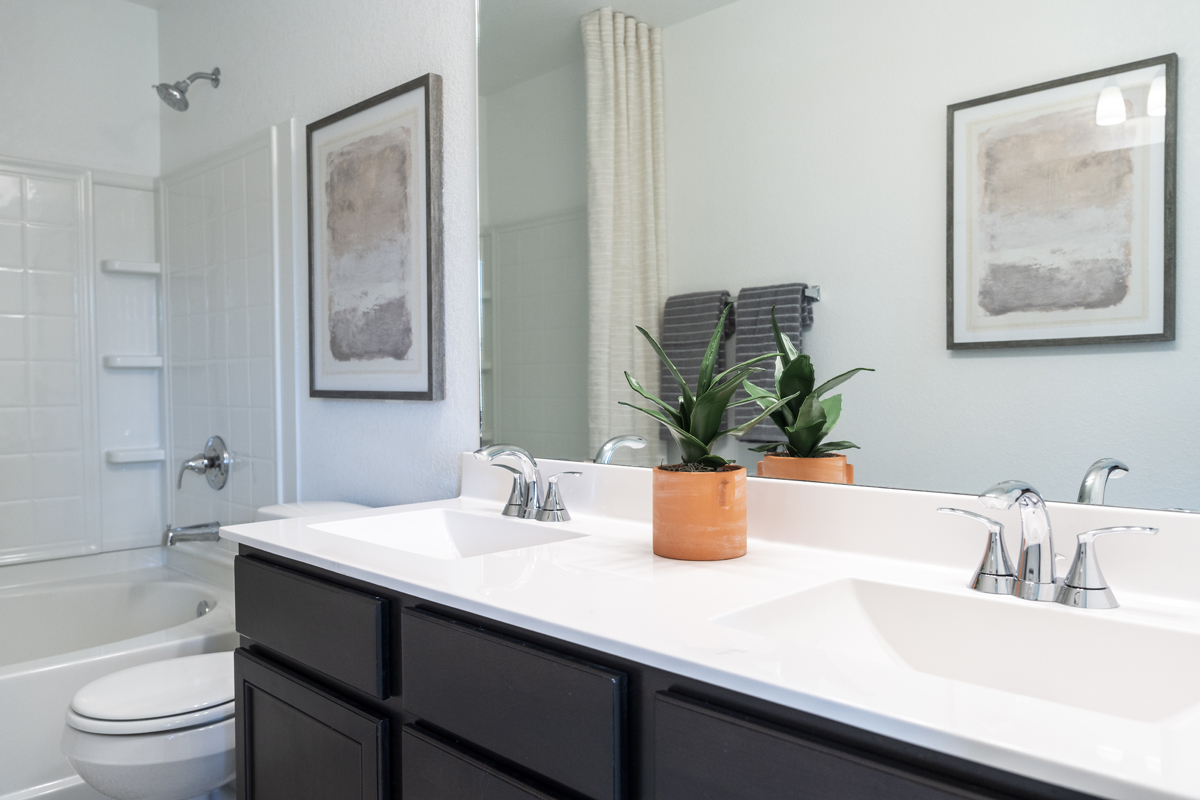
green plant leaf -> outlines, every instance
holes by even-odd
[[[751,398],[757,402],[762,409],[767,409],[773,405],[779,400],[778,396],[771,392],[744,380],[742,385]],[[789,426],[794,419],[791,412],[786,404],[777,407],[775,411],[770,412],[770,416],[773,422],[782,430]]]
[[[639,326],[635,326],[640,333],[645,337],[661,360],[666,366],[682,392],[682,403],[689,413],[694,402],[693,396],[690,389],[673,363],[655,340],[646,330]]]
[[[678,424],[682,425],[682,421],[679,417],[679,414],[670,406],[658,398],[648,393],[635,378],[634,379],[627,370],[624,374],[631,388],[638,394],[661,408]]]
[[[859,372],[864,371],[876,371],[872,368],[856,368],[841,374],[825,382],[811,392],[818,397],[842,384]]]
[[[700,367],[696,394],[698,398],[706,393],[712,385],[713,368],[716,362],[719,348],[724,330],[726,318],[732,306],[726,306],[721,314],[702,359]]]
[[[718,431],[724,414],[739,385],[730,381],[719,388],[712,389],[700,395],[697,399],[692,414],[689,432],[701,441],[711,445]]]
[[[823,438],[829,433],[839,419],[842,409],[842,395],[838,394],[829,398],[821,399],[820,402],[826,414],[826,421],[821,432]]]
[[[838,450],[853,449],[861,449],[855,444],[848,441],[836,441],[832,442],[827,442],[820,445],[813,450],[813,455],[819,455],[824,453]]]
[[[797,358],[798,354],[797,350],[789,338],[782,333],[778,325],[775,312],[776,307],[772,305],[771,315],[773,331],[779,357],[783,362],[783,367],[786,368],[791,362]]]
[[[791,396],[778,400],[760,414],[751,420],[733,428],[727,429],[717,432],[712,441],[714,442],[727,435],[740,436],[752,428],[759,422],[767,417],[774,411],[781,407],[794,398]]]
[[[759,356],[748,360],[733,366],[713,378],[714,384],[720,382],[727,376],[734,372],[748,367],[751,365],[764,360],[777,358],[778,353],[772,353]],[[756,368],[756,371],[765,371],[760,368]]]
[[[810,357],[806,355],[799,355],[778,375],[776,380],[779,396],[791,395],[799,398],[799,402],[791,404],[790,408],[794,418],[798,418],[800,411],[800,406],[811,392],[815,381],[815,373]]]
[[[716,467],[720,467],[735,462],[731,462],[718,455],[710,454],[699,459],[698,462],[707,466]]]
[[[670,420],[656,411],[640,407],[618,400],[618,404],[626,406],[646,414],[664,424],[680,448],[682,460],[686,463],[696,463],[704,456],[709,454],[709,448],[686,431],[678,427]]]
[[[776,451],[782,447],[786,447],[786,443],[769,443],[748,448],[750,451],[755,452],[766,453]]]
[[[794,455],[801,457],[810,457],[814,449],[820,442],[823,436],[822,431],[826,421],[825,410],[815,396],[810,394],[804,401],[797,416],[795,423],[784,431],[788,439],[790,452]]]

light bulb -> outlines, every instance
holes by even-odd
[[[1124,96],[1118,86],[1110,86],[1103,89],[1099,98],[1096,110],[1096,124],[1102,126],[1110,126],[1124,123],[1127,119]]]
[[[1153,79],[1150,85],[1147,102],[1147,112],[1148,116],[1163,117],[1166,115],[1166,76],[1158,76]]]

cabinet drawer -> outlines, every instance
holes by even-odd
[[[493,764],[483,761],[448,741],[407,725],[402,733],[403,793],[404,800],[558,800],[554,796],[534,788],[504,773]]]
[[[235,696],[237,707],[237,787],[239,800],[386,800],[388,780],[388,720],[356,707],[272,663],[240,649],[235,654]]]
[[[554,782],[597,800],[618,800],[624,796],[624,758],[625,674],[471,626],[423,610],[406,608],[402,613],[402,678],[405,710],[497,756],[513,761]]]
[[[654,716],[655,800],[692,800],[710,797],[725,800],[923,800],[985,800],[985,796],[815,741],[776,726],[666,692],[656,694]]]
[[[387,630],[387,600],[239,555],[235,561],[236,627],[239,633],[266,647],[380,699],[388,697]]]

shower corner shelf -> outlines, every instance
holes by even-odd
[[[165,451],[161,449],[152,449],[140,448],[138,449],[113,449],[105,451],[105,460],[110,464],[124,464],[161,462],[165,461]]]
[[[115,260],[101,260],[101,271],[108,273],[151,275],[160,275],[162,271],[160,263],[154,262],[146,262]]]
[[[164,362],[162,356],[133,356],[107,355],[102,358],[104,367],[110,369],[158,369],[163,367]]]

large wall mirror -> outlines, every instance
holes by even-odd
[[[1131,470],[1106,490],[1109,505],[1200,510],[1200,278],[1195,263],[1199,225],[1193,198],[1200,196],[1200,85],[1191,66],[1200,60],[1200,7],[1189,1],[1090,3],[839,2],[831,0],[631,0],[615,9],[646,25],[647,38],[630,26],[625,59],[600,59],[585,45],[583,17],[598,10],[586,0],[479,0],[479,129],[482,287],[482,440],[518,444],[540,457],[587,460],[608,436],[640,432],[652,441],[644,450],[619,450],[612,463],[649,465],[672,460],[672,444],[615,405],[634,398],[621,375],[626,368],[650,388],[660,386],[655,356],[628,334],[636,324],[660,333],[667,300],[690,293],[725,292],[736,302],[751,288],[801,283],[821,290],[801,339],[820,380],[856,367],[873,367],[842,386],[843,408],[836,436],[860,445],[850,453],[858,484],[975,494],[1001,479],[1025,479],[1053,500],[1074,501],[1089,465],[1105,456],[1121,459]],[[1178,54],[1178,99],[1165,120],[1147,122],[1147,89],[1125,90],[1127,118],[1113,130],[1134,131],[1179,124],[1175,162],[1175,338],[1171,341],[957,350],[947,348],[947,108],[958,103],[1171,53]],[[618,131],[628,115],[650,117],[646,135],[613,142],[614,114]],[[718,452],[751,468],[758,457],[743,441],[725,439]],[[628,254],[613,218],[640,232],[635,253]],[[591,29],[605,49],[618,34],[609,23]],[[632,192],[607,185],[615,173],[634,177]],[[736,358],[740,326],[725,344],[728,364]],[[608,100],[599,93],[614,82],[631,88]]]

